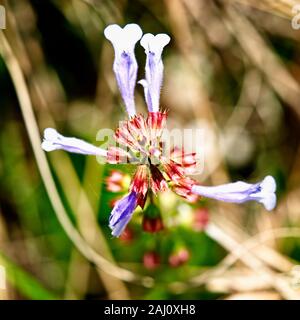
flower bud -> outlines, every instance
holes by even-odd
[[[160,256],[154,251],[149,251],[145,253],[143,257],[143,263],[146,269],[153,270],[157,268],[160,264]]]
[[[144,215],[142,223],[142,227],[145,232],[154,233],[158,232],[164,229],[163,221],[162,220],[160,216],[153,218],[145,216]]]
[[[128,244],[132,242],[134,238],[134,233],[132,229],[128,226],[126,226],[124,230],[120,236],[119,239],[123,242]]]
[[[169,256],[168,262],[171,267],[178,267],[185,263],[189,260],[190,256],[190,254],[188,250],[184,248],[181,248],[181,249],[176,252],[175,252]]]
[[[195,231],[203,231],[206,227],[209,222],[209,212],[207,208],[199,208],[195,210],[194,215],[194,222],[193,227]]]
[[[159,210],[154,204],[150,204],[145,211],[143,216],[142,227],[145,232],[154,233],[158,232],[164,229],[164,227],[161,215]]]

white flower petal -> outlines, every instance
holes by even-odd
[[[276,194],[274,193],[269,193],[264,197],[259,200],[259,202],[263,204],[266,210],[270,211],[274,209],[276,205]]]
[[[125,35],[129,41],[134,42],[135,45],[137,41],[140,40],[143,34],[142,30],[139,25],[135,24],[127,24],[123,29],[123,35]]]
[[[50,141],[44,140],[41,145],[42,149],[47,152],[53,151],[58,149],[59,148]]]
[[[76,153],[84,154],[88,155],[105,156],[107,155],[107,151],[103,149],[97,147],[80,139],[69,137],[65,137],[58,133],[55,129],[51,128],[44,129],[44,139],[41,145],[42,149],[48,152],[62,149],[69,152]]]
[[[112,24],[114,25],[110,25],[105,28],[104,33],[105,37],[110,41],[114,47],[116,54],[120,54],[123,52],[132,53],[134,50],[135,45],[138,40],[142,37],[142,31],[140,27],[136,24],[128,24],[123,28],[116,24]]]
[[[142,38],[140,42],[141,46],[144,48],[146,53],[151,52],[155,54],[158,60],[159,59],[160,59],[163,49],[170,41],[170,37],[166,34],[158,34],[154,36],[154,35],[150,33],[146,33]]]
[[[104,34],[107,39],[112,42],[116,41],[120,35],[123,29],[118,25],[117,24],[113,24],[108,26],[104,29]]]
[[[276,190],[276,184],[275,179],[271,176],[266,176],[263,181],[262,181],[260,185],[262,190],[261,192],[265,192],[274,193]]]
[[[54,141],[60,137],[58,136],[61,136],[55,129],[51,128],[46,128],[44,131],[44,136],[45,140],[52,141]]]

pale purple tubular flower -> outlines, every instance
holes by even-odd
[[[76,138],[70,137],[66,137],[58,133],[55,129],[51,128],[46,128],[44,131],[44,138],[42,144],[42,149],[48,152],[56,150],[64,150],[68,152],[77,153],[86,155],[90,155],[101,156],[106,157],[107,151],[84,141]]]
[[[194,194],[227,202],[240,203],[253,200],[263,204],[267,211],[273,210],[276,204],[276,182],[272,176],[266,176],[263,181],[255,184],[251,184],[240,181],[232,183],[216,186],[209,187],[194,185],[191,190]]]
[[[112,235],[116,237],[119,237],[124,230],[126,226],[130,220],[135,209],[137,205],[137,199],[138,195],[133,191],[118,201],[116,203],[111,213],[109,220],[109,227],[110,227],[112,231]]]
[[[134,52],[135,44],[142,36],[142,29],[136,24],[128,24],[123,28],[115,24],[105,27],[104,33],[105,37],[112,43],[115,52],[115,56],[113,68],[119,88],[129,116],[131,117],[136,114],[135,108],[134,95],[138,67]]]
[[[138,82],[143,85],[144,89],[145,97],[149,112],[158,112],[159,110],[160,91],[161,89],[163,78],[163,65],[161,57],[163,49],[170,41],[170,37],[166,34],[158,34],[155,36],[152,34],[148,33],[143,36],[140,42],[142,47],[144,48],[147,56],[146,60],[145,73],[145,79]]]

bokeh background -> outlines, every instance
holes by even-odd
[[[293,7],[298,1],[276,0],[167,0],[161,1],[139,0],[7,0],[0,3],[6,7],[6,28],[0,35],[0,155],[0,264],[6,268],[6,290],[0,288],[0,297],[4,299],[281,299],[300,299],[300,293],[300,179],[300,30],[292,29]],[[196,177],[200,183],[212,185],[238,180],[257,182],[269,173],[275,177],[278,187],[278,204],[274,212],[268,213],[260,205],[253,203],[234,205],[205,200],[190,204],[169,193],[161,195],[160,199],[164,230],[154,234],[144,232],[141,227],[142,214],[138,211],[122,238],[112,239],[107,223],[113,201],[122,195],[122,190],[116,193],[108,191],[106,182],[113,169],[125,174],[124,184],[133,172],[125,166],[99,165],[94,158],[68,154],[58,151],[45,155],[39,146],[43,129],[50,126],[67,136],[75,136],[96,144],[96,132],[102,128],[114,128],[125,114],[112,70],[113,49],[103,35],[104,27],[111,23],[125,24],[134,22],[139,24],[145,32],[170,34],[172,40],[164,52],[165,75],[161,103],[169,112],[170,126],[178,128],[200,128],[205,129],[204,172]],[[145,58],[142,47],[137,46],[136,54],[139,65],[139,79],[143,78]],[[136,88],[136,102],[139,112],[146,112],[142,87]]]

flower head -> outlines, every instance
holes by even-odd
[[[121,122],[115,132],[114,138],[116,145],[109,147],[107,151],[76,138],[68,138],[58,133],[55,129],[47,128],[44,132],[42,147],[46,152],[61,149],[69,152],[106,157],[107,162],[111,164],[131,163],[137,166],[135,173],[131,181],[128,194],[116,202],[110,216],[109,223],[113,236],[120,236],[131,218],[135,209],[138,205],[143,209],[150,194],[150,202],[148,209],[152,204],[155,194],[170,189],[188,201],[195,202],[201,196],[228,202],[240,203],[253,200],[263,204],[267,210],[272,210],[276,203],[276,184],[274,178],[269,176],[259,183],[251,184],[240,181],[213,187],[200,186],[196,181],[186,175],[194,173],[196,165],[196,154],[192,152],[187,152],[182,148],[175,147],[168,155],[164,147],[163,134],[167,119],[167,113],[161,110],[159,102],[160,93],[163,77],[163,65],[161,57],[163,49],[170,41],[170,37],[165,34],[152,35],[148,33],[143,36],[141,28],[135,24],[129,24],[122,28],[115,24],[107,27],[104,31],[105,37],[112,43],[115,53],[114,65],[113,67],[118,85],[130,119]],[[145,79],[140,81],[144,88],[146,103],[149,111],[147,116],[135,112],[134,94],[137,72],[137,64],[134,53],[135,46],[139,38],[146,54]],[[152,232],[160,230],[164,227],[160,216],[147,216],[147,206],[143,223],[144,230]],[[111,191],[121,191],[123,187],[120,175],[116,174],[107,181]],[[150,261],[152,265],[157,265],[158,258],[152,253],[144,256],[144,262]]]
[[[167,116],[166,112],[150,112],[147,118],[141,115],[137,115],[126,121],[121,122],[115,133],[115,139],[119,146],[117,150],[114,146],[108,149],[108,161],[112,163],[124,163],[123,161],[138,165],[139,176],[135,175],[132,185],[130,189],[136,191],[136,186],[142,186],[142,192],[138,192],[141,196],[139,200],[139,204],[144,204],[148,188],[155,194],[162,192],[168,189],[168,181],[169,179],[170,185],[177,194],[191,201],[195,200],[199,197],[191,192],[191,187],[195,182],[191,179],[185,176],[188,168],[191,173],[195,165],[195,153],[189,153],[185,154],[184,150],[177,148],[176,151],[172,151],[170,156],[164,154],[161,139]],[[120,152],[127,153],[127,157],[119,157]]]
[[[156,163],[161,154],[161,135],[164,128],[167,116],[166,112],[158,112],[156,113],[149,113],[147,118],[140,114],[133,117],[126,121],[122,121],[117,129],[116,129],[114,137],[116,142],[121,148],[113,146],[109,148],[108,153],[110,157],[109,160],[112,163],[134,163],[138,164],[147,163],[149,158],[155,163]],[[121,153],[124,156],[120,156]]]

